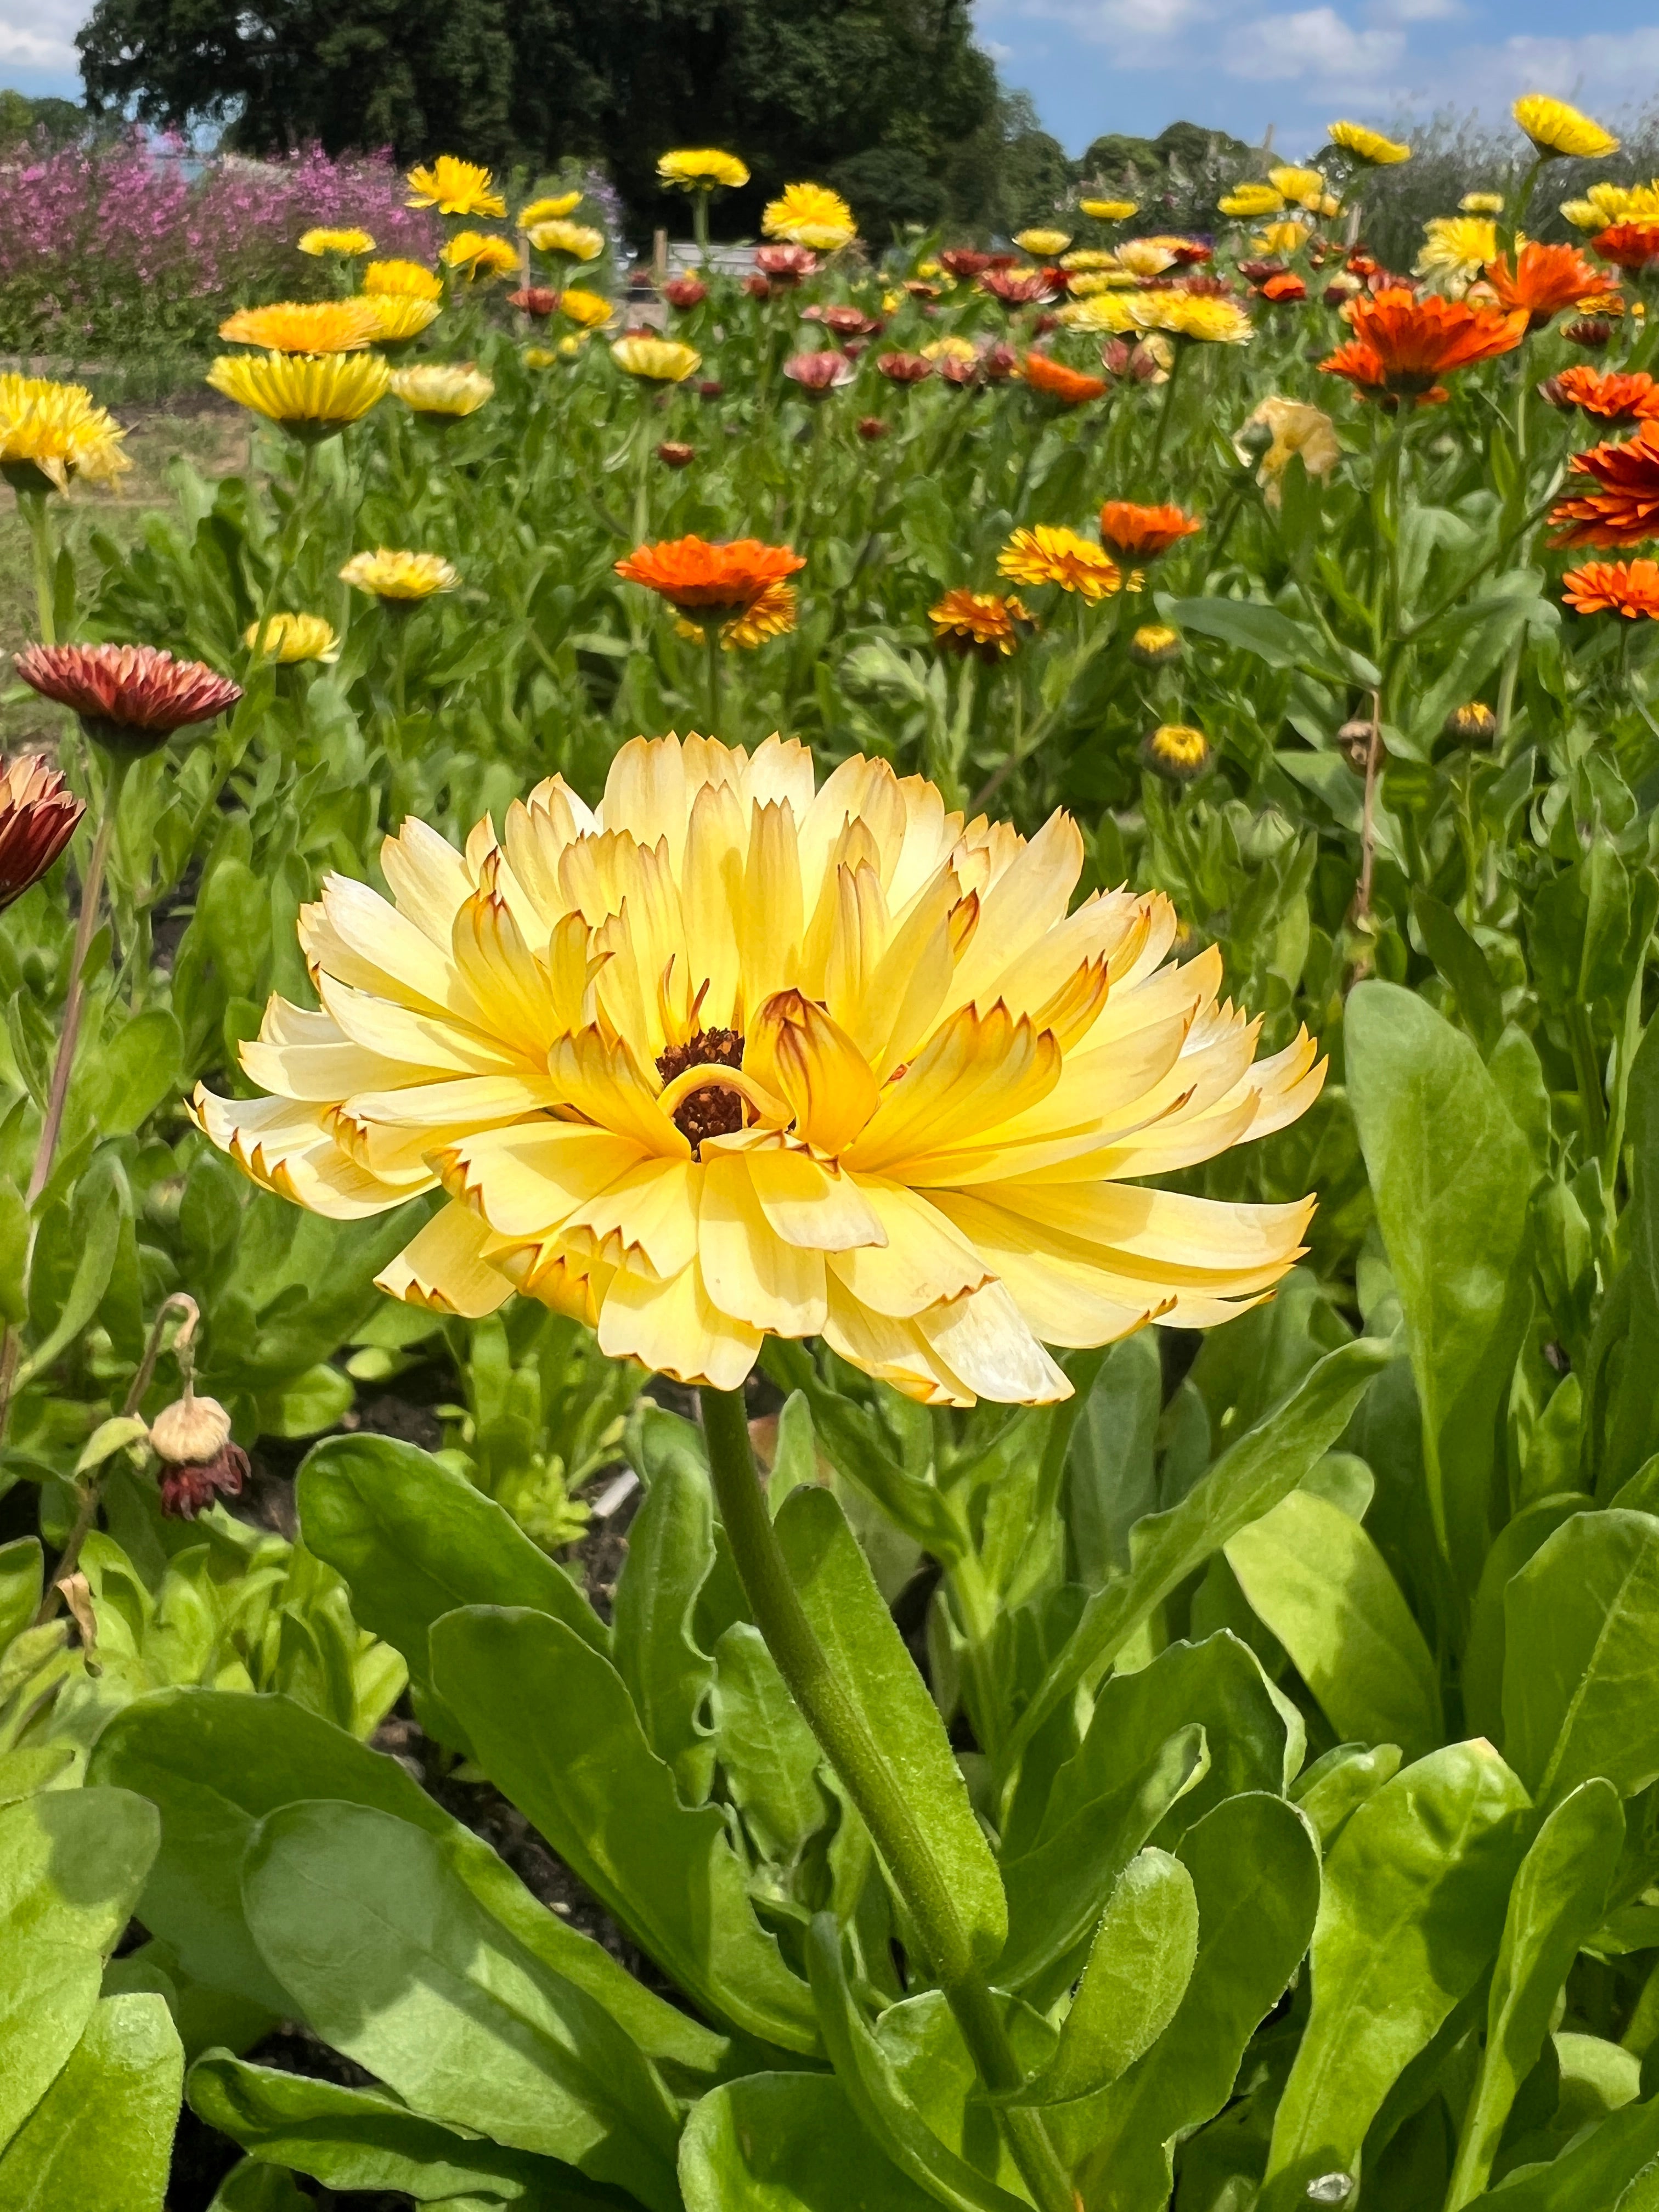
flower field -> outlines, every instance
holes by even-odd
[[[53,2212],[299,2212],[313,2203],[589,2212],[1650,2211],[1659,2202],[1659,197],[1597,123],[1543,95],[1519,101],[1513,185],[1460,193],[1396,270],[1367,245],[1367,203],[1412,149],[1346,122],[1311,161],[1231,185],[1205,234],[1169,233],[1103,185],[1004,248],[869,245],[834,191],[790,185],[737,275],[709,251],[737,153],[665,153],[696,246],[681,273],[619,289],[613,210],[574,187],[518,200],[458,156],[344,189],[289,179],[304,297],[276,299],[226,268],[208,387],[248,435],[246,468],[171,471],[169,500],[117,534],[103,506],[131,470],[121,408],[62,380],[0,374],[0,453],[31,613],[0,696],[0,2202]]]

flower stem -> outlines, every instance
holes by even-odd
[[[1173,356],[1158,419],[1152,447],[1147,465],[1148,483],[1155,493],[1157,475],[1171,418],[1176,389],[1187,349],[1178,337],[1174,342]]]
[[[893,1771],[814,1632],[788,1572],[756,1473],[742,1394],[703,1387],[700,1396],[715,1498],[754,1618],[790,1692],[864,1820],[915,1926],[935,1975],[982,2079],[994,2095],[1005,2096],[1021,2087],[1024,2077],[987,1978],[978,1964],[948,1884]],[[1012,2153],[1040,2212],[1075,2212],[1076,2196],[1040,2114],[1031,2108],[1004,2107],[999,2115]]]
[[[57,643],[53,578],[53,550],[46,491],[27,491],[18,494],[18,505],[23,509],[31,541],[38,621],[41,642],[49,646]]]
[[[712,737],[719,734],[721,720],[722,696],[722,665],[719,622],[712,617],[705,623],[704,632],[707,672],[708,709],[708,734]]]

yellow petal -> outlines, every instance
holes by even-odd
[[[703,1280],[715,1305],[758,1329],[791,1338],[815,1334],[823,1328],[827,1314],[824,1261],[822,1255],[778,1237],[771,1229],[751,1183],[748,1157],[727,1152],[715,1154],[704,1164],[697,1226],[697,1253]]]
[[[474,887],[464,858],[439,833],[412,817],[403,822],[397,835],[384,838],[380,849],[381,866],[399,913],[429,938],[440,952],[448,951],[450,919]]]
[[[739,923],[739,957],[743,1006],[751,1016],[774,992],[795,984],[804,927],[802,885],[793,811],[786,801],[756,805],[752,810]]]
[[[760,1206],[772,1230],[786,1241],[823,1254],[884,1243],[886,1233],[871,1203],[852,1176],[770,1135],[746,1148],[750,1179]],[[705,1157],[732,1140],[718,1139],[705,1147]]]
[[[641,1148],[627,1137],[574,1122],[545,1119],[468,1134],[442,1150],[434,1160],[447,1189],[473,1209],[498,1233],[515,1238],[541,1238],[564,1223],[575,1210],[640,1162]]]
[[[267,1005],[258,1039],[243,1042],[238,1054],[246,1073],[264,1089],[298,1101],[335,1102],[363,1089],[389,1089],[409,1084],[420,1085],[435,1073],[376,1054],[348,1039],[328,1015],[294,1006],[273,994]]]
[[[925,1405],[972,1405],[974,1394],[932,1352],[913,1322],[893,1319],[863,1308],[830,1270],[829,1280],[829,1310],[823,1334],[825,1340],[839,1356],[911,1399]]]
[[[781,1093],[793,1113],[799,1136],[819,1152],[834,1157],[851,1144],[875,1113],[880,1098],[875,1079],[859,1048],[828,1013],[794,988],[775,993],[760,1006],[745,1046],[745,1066],[752,1066],[760,1081]]]
[[[863,1307],[894,1318],[909,1318],[939,1303],[981,1288],[994,1271],[945,1215],[918,1194],[897,1184],[860,1175],[857,1183],[886,1233],[886,1243],[839,1252],[830,1257],[831,1271]]]
[[[669,1158],[689,1158],[691,1148],[685,1137],[658,1105],[656,1097],[627,1043],[607,1044],[594,1030],[583,1030],[556,1041],[548,1056],[549,1073],[562,1097],[589,1122],[629,1137],[643,1150]]]
[[[741,1386],[752,1367],[762,1341],[761,1332],[719,1310],[707,1294],[695,1261],[667,1284],[620,1270],[605,1293],[598,1320],[599,1346],[608,1356],[635,1358],[647,1368],[690,1385],[734,1390]]]
[[[935,1194],[935,1202],[991,1264],[1032,1330],[1043,1342],[1070,1347],[1094,1347],[1116,1341],[1168,1312],[1173,1300],[1152,1292],[1126,1301],[1107,1286],[1097,1267],[1088,1259],[1058,1250],[1055,1240],[1003,1208],[988,1204],[976,1194],[943,1192]]]
[[[981,1018],[970,1006],[963,1007],[934,1035],[901,1079],[889,1083],[875,1116],[845,1158],[858,1172],[893,1173],[902,1168],[908,1181],[925,1172],[927,1159],[975,1137],[986,1136],[1041,1103],[1061,1075],[1061,1054],[1052,1037],[1035,1031],[1028,1019],[1015,1020],[999,1005]]]
[[[1084,863],[1082,838],[1070,816],[1057,811],[983,896],[979,924],[973,942],[957,972],[951,994],[955,1004],[980,998],[999,973],[1062,920]]]
[[[975,1395],[998,1403],[1050,1404],[1073,1395],[1073,1384],[1031,1333],[1005,1285],[994,1280],[981,1289],[917,1316],[915,1325],[933,1352]]]
[[[487,1226],[466,1206],[453,1202],[444,1206],[375,1279],[377,1287],[393,1297],[426,1310],[479,1320],[498,1310],[514,1291],[512,1280],[483,1259],[480,1249],[488,1233]]]
[[[690,1159],[649,1158],[637,1163],[583,1202],[560,1229],[559,1242],[579,1263],[588,1265],[599,1260],[665,1279],[682,1273],[697,1249],[698,1195],[703,1170]]]

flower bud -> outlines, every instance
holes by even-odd
[[[859,419],[856,427],[859,436],[867,443],[876,442],[889,434],[889,425],[879,416],[867,416]]]
[[[676,441],[663,441],[656,448],[657,457],[665,465],[678,471],[690,466],[696,459],[696,447],[691,444]]]
[[[1159,624],[1146,624],[1135,629],[1130,642],[1130,659],[1141,665],[1158,666],[1169,664],[1180,657],[1182,648],[1180,633],[1170,626]]]
[[[1142,758],[1146,767],[1169,781],[1182,785],[1202,775],[1212,763],[1212,749],[1203,732],[1194,726],[1165,724],[1152,729],[1142,743]]]
[[[1571,343],[1589,350],[1601,350],[1609,344],[1613,335],[1613,325],[1605,318],[1583,316],[1563,326],[1563,336]]]
[[[1468,745],[1489,744],[1498,735],[1498,721],[1494,711],[1483,702],[1474,701],[1455,708],[1448,714],[1442,734],[1455,742]]]
[[[84,805],[70,789],[61,772],[38,755],[24,754],[0,765],[0,909],[13,903],[45,874],[67,845],[84,811]]]

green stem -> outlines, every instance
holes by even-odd
[[[1601,1076],[1587,1011],[1582,1004],[1570,1000],[1565,1012],[1565,1021],[1583,1107],[1587,1150],[1591,1158],[1601,1156],[1607,1133],[1607,1121]]]
[[[707,272],[710,258],[708,193],[706,190],[694,191],[692,210],[694,234],[703,270]]]
[[[46,504],[48,495],[45,491],[20,492],[17,503],[23,509],[31,541],[38,620],[41,642],[49,646],[56,644],[52,540]]]
[[[882,1750],[813,1631],[787,1568],[756,1473],[742,1394],[704,1388],[700,1394],[715,1498],[755,1620],[793,1697],[867,1826],[927,1950],[930,1964],[987,2088],[1004,2097],[1022,2086],[1024,2075],[945,1876]],[[1040,2212],[1075,2212],[1075,2194],[1039,2112],[1029,2108],[1003,2107],[999,2115],[1011,2149]]]
[[[1156,490],[1158,471],[1172,414],[1176,389],[1187,349],[1180,339],[1174,340],[1174,355],[1164,390],[1146,472],[1151,487]]]
[[[719,734],[721,722],[722,679],[722,653],[719,622],[711,616],[704,625],[708,720],[706,732],[712,737]]]

